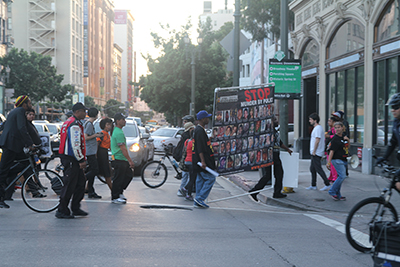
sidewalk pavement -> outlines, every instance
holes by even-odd
[[[318,190],[307,190],[306,188],[311,185],[311,174],[309,170],[310,160],[299,159],[298,184],[298,188],[294,188],[295,193],[289,193],[286,198],[274,199],[272,196],[273,190],[269,184],[263,189],[268,189],[259,193],[257,198],[262,202],[270,205],[281,206],[298,210],[311,211],[328,211],[348,213],[355,204],[364,199],[370,197],[378,197],[383,189],[389,185],[389,179],[376,175],[370,175],[364,174],[358,171],[353,171],[349,165],[349,176],[344,181],[341,188],[342,196],[346,196],[346,201],[336,201],[331,198],[327,191],[319,191],[324,186],[322,178],[317,173],[317,186]],[[225,176],[230,180],[247,192],[257,183],[260,178],[258,171],[249,171]],[[400,195],[394,190],[390,202],[398,209],[400,209]],[[329,172],[324,165],[323,168],[328,177]],[[282,161],[284,170],[289,167]],[[377,172],[381,172],[378,168]]]

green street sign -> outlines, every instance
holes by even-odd
[[[284,52],[280,50],[276,52],[274,56],[274,58],[278,60],[279,61],[281,61],[285,56]]]
[[[295,99],[300,98],[301,94],[301,60],[287,60],[279,61],[279,59],[269,59],[268,78],[268,82],[275,82],[275,98],[280,99]]]

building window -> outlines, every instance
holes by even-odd
[[[250,66],[248,63],[246,66],[246,77],[250,77]]]
[[[379,42],[393,37],[399,35],[399,4],[400,0],[396,0],[387,6],[387,7],[378,23],[377,22],[376,31],[375,42]]]
[[[319,62],[319,48],[318,44],[315,40],[311,40],[307,45],[301,58],[302,61],[302,65],[304,68],[308,66],[317,65]]]
[[[355,19],[346,22],[339,28],[334,36],[328,44],[328,49],[327,58],[330,59],[337,57],[355,50],[359,48],[363,47],[364,44],[365,28],[360,22]],[[353,41],[362,45],[360,47],[352,46]],[[353,34],[349,34],[352,28],[353,30]]]

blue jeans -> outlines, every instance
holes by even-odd
[[[333,196],[336,195],[339,199],[341,196],[341,195],[340,191],[342,183],[344,180],[346,176],[346,171],[347,161],[345,161],[338,159],[333,159],[331,162],[335,169],[336,169],[338,176],[336,180],[329,191],[329,194]]]
[[[208,196],[216,179],[216,177],[207,172],[199,172],[198,174],[197,172],[196,187],[196,199],[199,200],[204,201]]]
[[[190,178],[190,171],[182,171],[182,176],[180,188],[182,190],[187,184]],[[189,165],[190,163],[190,165],[193,163],[189,162],[185,162],[185,165]]]

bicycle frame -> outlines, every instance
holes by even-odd
[[[12,185],[13,187],[15,183],[30,167],[33,171],[33,173],[37,178],[37,174],[32,154],[29,154],[29,155],[28,159],[17,160],[17,163],[10,168],[10,170],[17,166],[19,163],[24,161],[29,160],[30,164],[26,167],[25,166],[24,170],[19,173],[13,180],[4,190],[7,191]]]

